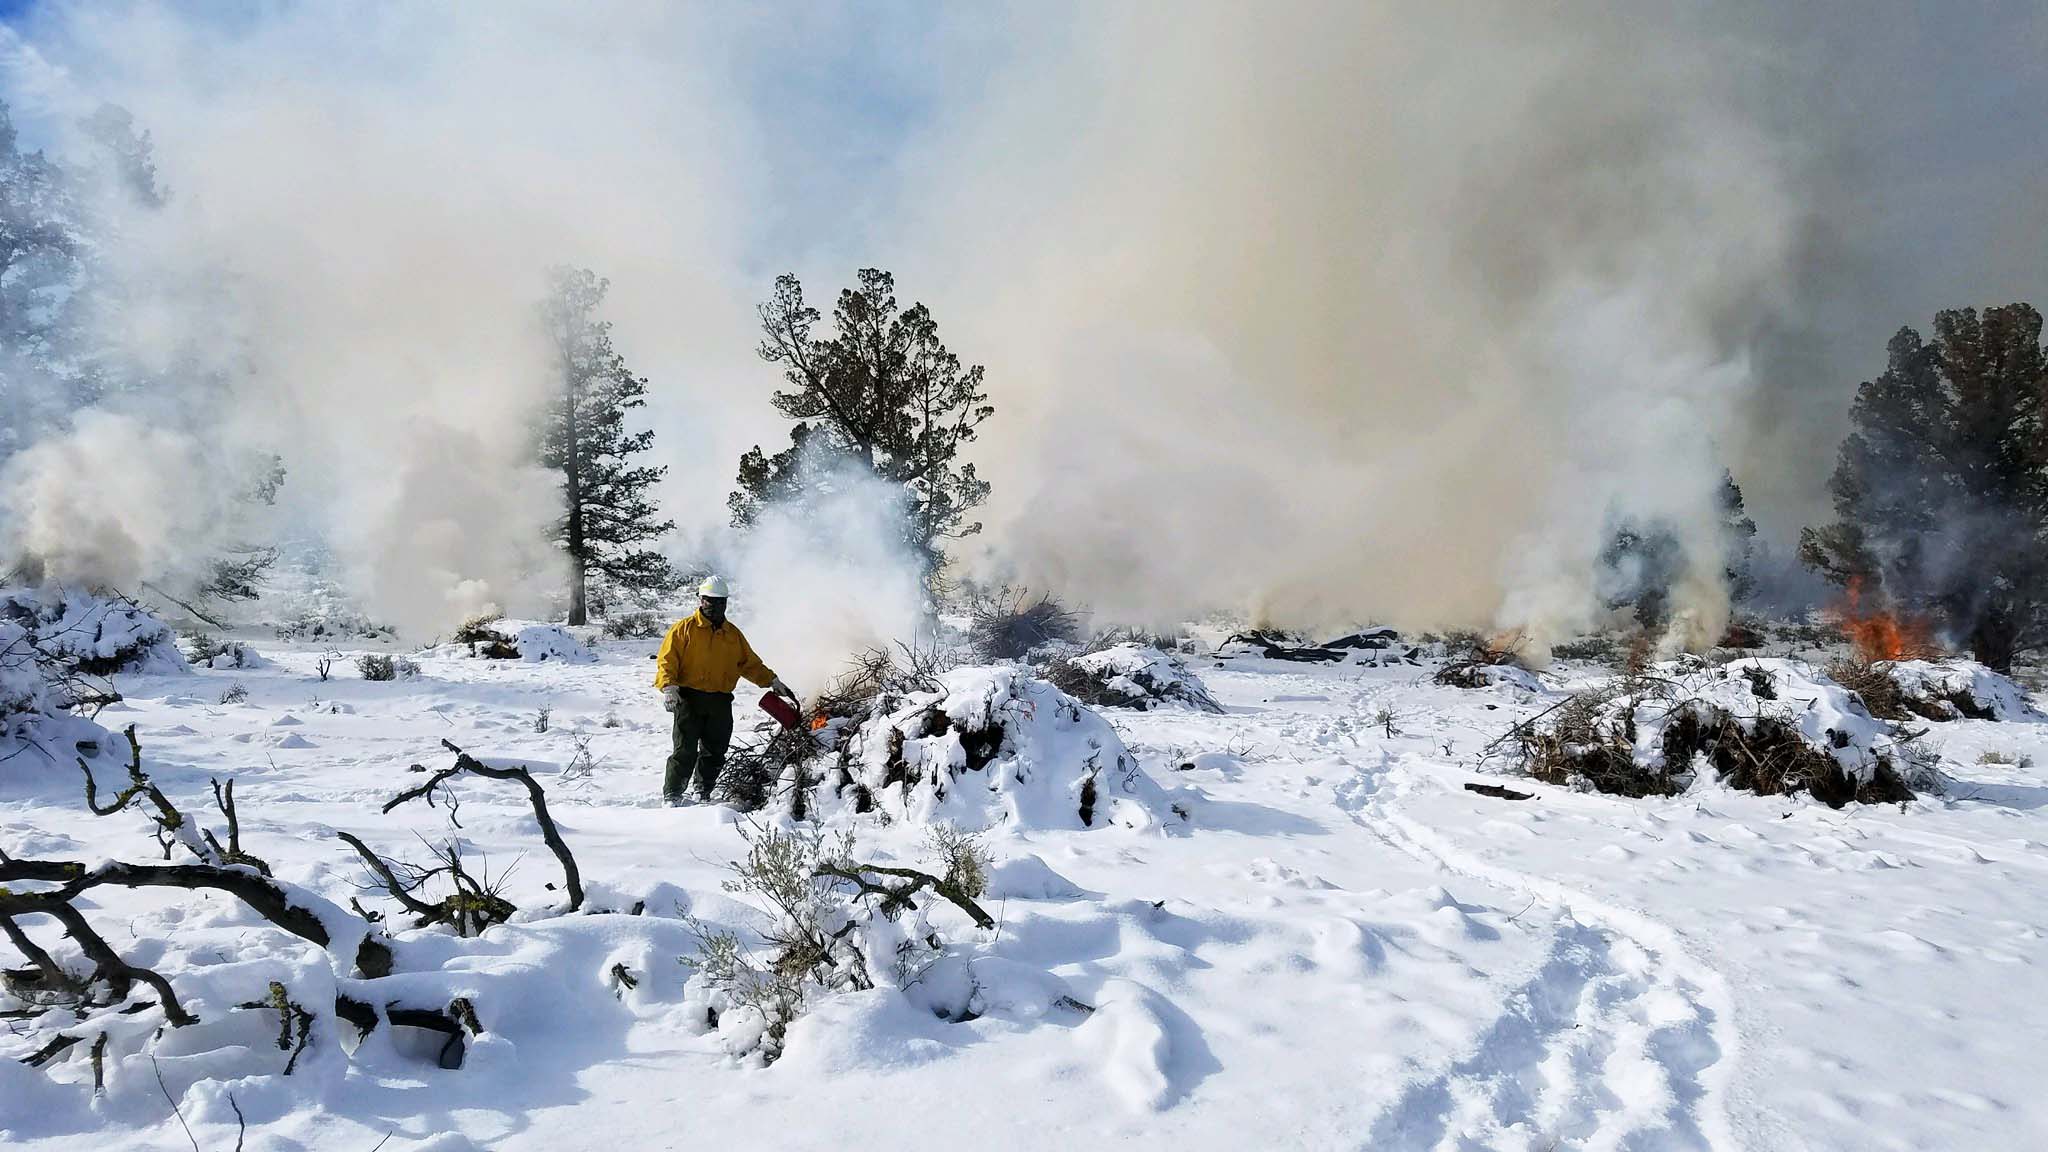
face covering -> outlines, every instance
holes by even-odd
[[[724,623],[726,616],[726,600],[722,598],[701,598],[700,603],[700,610],[705,619],[714,626]]]

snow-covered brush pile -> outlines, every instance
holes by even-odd
[[[1147,710],[1157,707],[1180,707],[1221,714],[1224,710],[1181,658],[1152,646],[1126,642],[1093,651],[1056,655],[1044,664],[1043,678],[1074,698],[1093,707],[1117,707]]]
[[[0,738],[18,739],[29,735],[28,729],[43,718],[68,711],[94,709],[119,698],[108,678],[117,673],[179,673],[187,669],[173,630],[131,600],[62,587],[14,587],[0,590]]]
[[[1857,693],[1871,713],[1879,718],[1902,721],[1916,718],[1941,722],[1960,719],[2023,721],[2043,719],[2029,702],[2026,692],[2009,678],[1979,663],[1959,658],[1936,661],[1914,660],[1864,662],[1845,660],[1828,665],[1828,676]]]
[[[240,641],[195,634],[187,637],[187,659],[193,665],[217,670],[224,669],[241,670],[265,667],[268,663],[255,648]]]
[[[597,659],[596,653],[561,626],[549,624],[535,624],[518,628],[513,642],[522,660],[530,662],[556,661],[566,663],[590,663]]]
[[[1161,788],[1144,773],[1105,718],[1019,665],[958,668],[937,674],[935,690],[912,692],[864,721],[840,721],[821,730],[834,746],[805,790],[807,809],[817,813],[883,811],[888,817],[929,824],[951,823],[963,828],[1080,829],[1114,825],[1141,829],[1180,822]]]
[[[1898,802],[1939,784],[1930,759],[1890,724],[1871,715],[1856,694],[1801,662],[1778,659],[1747,659],[1711,670],[1664,664],[1606,687],[1579,692],[1512,730],[1502,740],[1520,771],[1540,780],[1629,796],[1678,795],[1706,781],[1763,795],[1805,793],[1836,808],[1850,802]]]
[[[449,642],[429,649],[432,653],[442,655],[466,655],[478,658],[516,660],[532,662],[590,663],[598,658],[590,648],[562,626],[548,623],[516,624],[493,614],[466,619],[455,631]]]

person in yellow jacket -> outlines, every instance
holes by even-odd
[[[794,692],[756,655],[738,627],[725,619],[729,590],[724,579],[713,575],[700,585],[698,611],[674,624],[666,634],[657,656],[655,686],[662,693],[664,708],[673,714],[673,750],[665,765],[663,800],[671,807],[686,803],[693,778],[697,800],[707,801],[721,771],[733,728],[733,691],[740,676],[797,702]]]

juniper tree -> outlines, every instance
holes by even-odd
[[[1686,570],[1686,551],[1675,531],[1663,523],[1646,525],[1626,520],[1615,530],[1599,556],[1600,583],[1610,607],[1618,608],[1633,604],[1636,620],[1648,630],[1662,629],[1668,621],[1671,589]],[[1717,498],[1719,515],[1718,534],[1719,560],[1731,603],[1742,603],[1755,593],[1755,579],[1752,571],[1756,525],[1746,514],[1742,491],[1730,473],[1724,471]]]
[[[1890,340],[1885,372],[1860,385],[1851,414],[1852,431],[1842,444],[1830,485],[1836,521],[1801,532],[1800,559],[1838,586],[1862,585],[1874,599],[1928,617],[1986,664],[2005,671],[2018,651],[2048,643],[2048,363],[2041,344],[2042,316],[2029,304],[1939,312],[1931,343],[1904,327]]]
[[[664,466],[636,466],[630,461],[651,447],[653,431],[627,432],[624,414],[645,404],[646,380],[633,374],[611,344],[609,323],[597,317],[609,284],[586,269],[553,268],[542,313],[555,352],[558,386],[542,411],[538,453],[543,466],[561,472],[564,510],[555,534],[570,563],[569,624],[586,623],[592,576],[631,596],[671,591],[680,584],[679,576],[661,553],[638,546],[675,528],[672,520],[659,519],[648,490],[667,472]]]
[[[929,582],[937,573],[943,541],[972,535],[982,528],[966,515],[985,501],[990,487],[957,454],[993,412],[983,388],[984,368],[966,365],[942,343],[929,309],[920,303],[899,311],[890,272],[863,268],[856,287],[842,291],[833,313],[834,334],[826,339],[813,334],[822,315],[805,302],[801,283],[792,275],[779,276],[770,299],[759,308],[765,337],[757,352],[766,361],[779,365],[788,388],[770,398],[777,411],[794,421],[789,447],[769,456],[758,445],[741,458],[737,490],[729,499],[735,527],[750,526],[765,507],[828,489],[836,473],[824,463],[833,457],[849,458],[874,475],[904,488],[904,543],[919,557]]]

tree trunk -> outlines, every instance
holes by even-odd
[[[2017,632],[2007,612],[1999,609],[1988,609],[1980,616],[1972,627],[1968,641],[1974,658],[1993,670],[2005,674],[2010,673],[2017,646]]]
[[[574,362],[565,357],[565,449],[564,458],[566,514],[566,549],[570,562],[570,599],[567,621],[571,626],[587,624],[587,580],[588,546],[585,538],[584,505],[581,483],[582,466],[578,409],[581,389]]]

